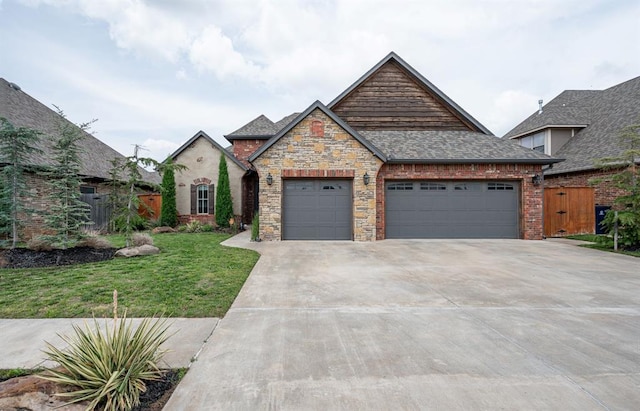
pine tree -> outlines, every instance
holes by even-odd
[[[230,223],[230,219],[234,217],[233,208],[226,158],[223,153],[220,158],[218,180],[216,194],[215,214],[216,224],[221,227],[229,227]]]
[[[621,190],[624,194],[615,198],[613,209],[608,211],[602,223],[605,228],[611,236],[617,230],[623,248],[634,250],[640,248],[640,166],[636,165],[640,157],[640,116],[637,123],[625,127],[619,132],[620,145],[625,150],[618,156],[599,159],[595,164],[600,168],[606,170],[618,170],[607,179],[610,184]],[[593,179],[592,183],[602,182],[603,178]]]
[[[177,215],[176,196],[175,174],[172,166],[171,168],[172,162],[170,158],[165,164],[169,166],[163,174],[162,185],[162,200],[160,221],[160,225],[173,227],[177,225],[178,221]]]
[[[15,248],[19,238],[19,231],[22,226],[19,214],[30,211],[26,206],[30,194],[25,181],[25,169],[29,156],[41,152],[37,147],[40,137],[40,132],[25,127],[15,128],[6,118],[0,118],[0,164],[2,168],[0,175],[0,234],[9,236],[11,240],[11,247]]]
[[[49,181],[49,187],[51,192],[49,213],[45,219],[45,224],[54,234],[44,237],[51,243],[64,249],[71,247],[83,237],[82,230],[89,221],[89,205],[81,200],[80,188],[82,181],[80,174],[81,161],[80,157],[81,151],[79,143],[84,137],[84,133],[89,127],[92,122],[81,124],[77,126],[67,121],[63,111],[56,107],[59,115],[57,130],[58,135],[52,148],[54,164],[48,173]]]

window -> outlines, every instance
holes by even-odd
[[[488,183],[487,188],[490,191],[505,191],[514,190],[514,186],[513,184],[503,183]]]
[[[446,184],[436,183],[428,183],[422,182],[424,183],[420,183],[420,190],[433,191],[445,191],[447,188]]]
[[[540,132],[520,139],[520,145],[524,147],[529,148],[542,153],[545,153],[545,132]]]
[[[207,214],[208,212],[209,190],[207,185],[199,185],[197,188],[197,214]]]
[[[83,194],[95,194],[96,192],[96,188],[91,186],[80,186],[80,193]]]
[[[192,215],[199,214],[215,214],[214,203],[214,184],[208,185],[204,184],[192,185],[191,186],[191,207],[190,212]]]
[[[413,190],[413,183],[391,183],[387,185],[387,190],[391,191],[395,190],[396,191],[404,191]]]

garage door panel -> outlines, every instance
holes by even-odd
[[[420,181],[416,182],[388,182],[385,190],[386,216],[386,238],[518,238],[518,214],[519,206],[517,185],[512,182],[454,181]]]
[[[284,180],[285,188],[283,202],[283,240],[330,240],[339,239],[350,240],[352,236],[352,205],[351,182],[346,180],[328,180],[317,179],[313,180]]]

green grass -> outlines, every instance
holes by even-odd
[[[581,245],[582,247],[594,249],[628,255],[636,257],[640,257],[640,251],[634,251],[622,250],[614,251],[613,246],[613,240],[605,235],[585,234],[581,235],[576,235],[568,236],[565,238],[577,240],[588,241],[595,244],[589,244]]]
[[[34,369],[28,369],[16,368],[14,369],[0,369],[0,382],[10,379],[18,377],[25,376],[40,372],[44,369],[40,368]]]
[[[219,244],[231,236],[226,234],[212,233],[187,234],[186,233],[154,235],[154,244],[162,250],[159,255],[129,258],[119,258],[99,263],[36,269],[0,269],[0,318],[43,318],[100,317],[111,316],[113,290],[117,288],[119,309],[126,308],[128,317],[140,317],[161,314],[173,317],[222,317],[229,308],[258,259],[258,254],[250,250],[224,247]],[[110,240],[119,247],[125,243],[121,236],[109,236]]]

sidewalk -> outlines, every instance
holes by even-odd
[[[74,335],[73,324],[77,324],[84,328],[85,322],[92,325],[94,319],[65,318],[67,319],[0,319],[0,369],[48,367],[53,364],[45,360],[45,356],[42,351],[46,348],[45,341],[50,343],[57,347],[61,348],[66,344],[58,335],[70,336]],[[189,367],[191,363],[198,355],[220,320],[216,318],[169,318],[169,335],[173,334],[162,347],[170,351],[164,356],[161,368],[176,368]],[[98,319],[99,324],[105,324],[105,319]],[[133,319],[134,324],[139,324],[140,319]],[[111,321],[107,318],[106,323],[112,325]]]

